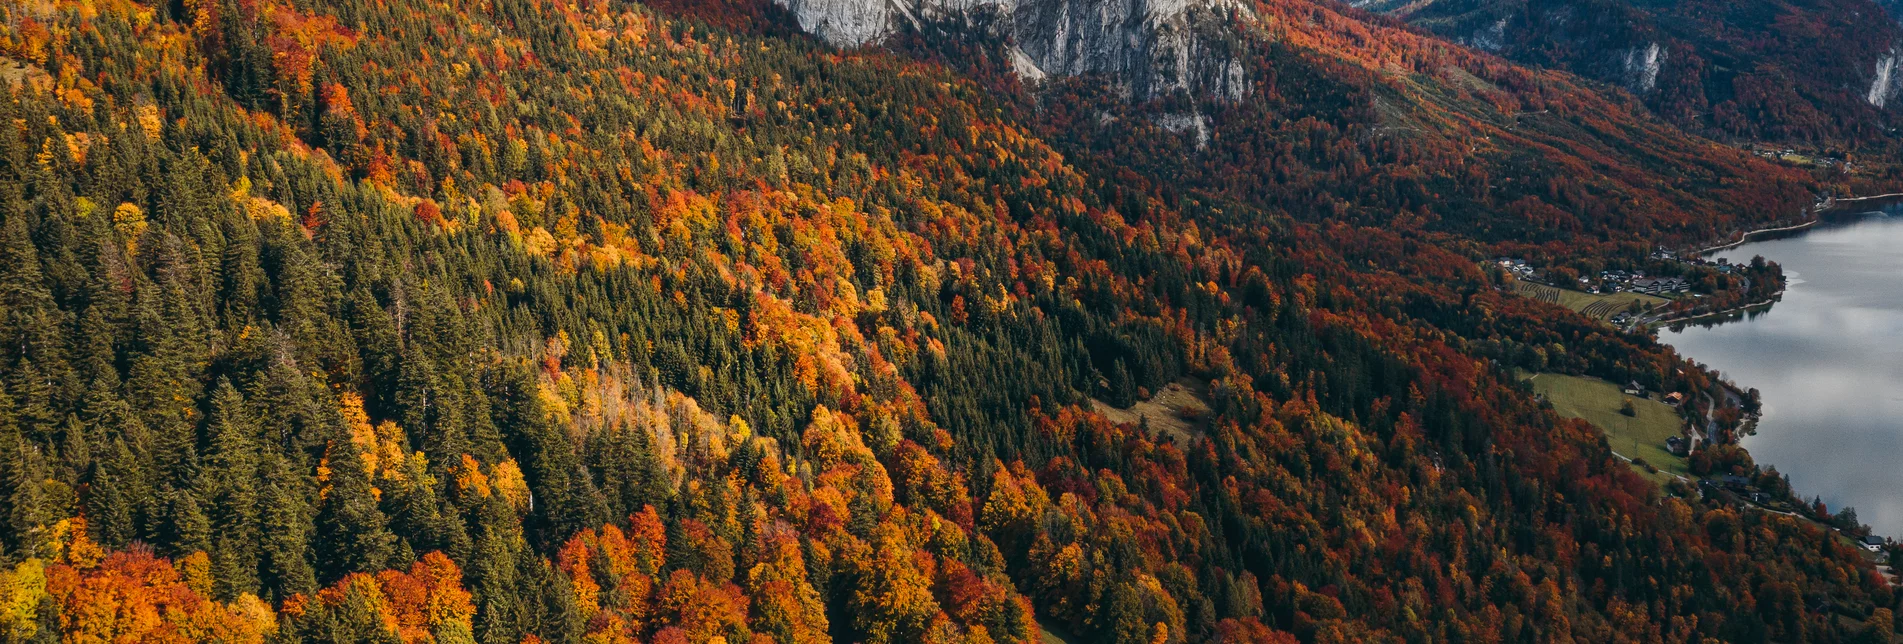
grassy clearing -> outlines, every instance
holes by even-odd
[[[1515,292],[1523,296],[1562,306],[1598,320],[1605,320],[1618,313],[1628,310],[1633,302],[1638,302],[1643,310],[1669,301],[1665,298],[1632,292],[1595,294],[1543,285],[1519,280],[1515,285]]]
[[[1168,384],[1156,392],[1147,400],[1139,401],[1128,409],[1120,409],[1100,400],[1092,399],[1093,408],[1112,422],[1138,424],[1146,418],[1150,427],[1174,438],[1179,446],[1186,447],[1196,439],[1202,437],[1204,420],[1208,417],[1210,408],[1204,397],[1204,384],[1185,378]]]
[[[1668,437],[1681,435],[1682,420],[1677,409],[1658,401],[1625,395],[1618,386],[1604,380],[1542,372],[1529,378],[1534,390],[1553,404],[1555,410],[1564,417],[1584,419],[1604,432],[1613,451],[1631,458],[1641,458],[1659,470],[1659,475],[1647,475],[1662,482],[1670,479],[1672,475],[1690,476],[1686,459],[1667,453],[1664,443]],[[1632,401],[1636,416],[1628,417],[1620,412],[1624,401]]]

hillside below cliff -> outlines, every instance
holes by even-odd
[[[1452,40],[1526,64],[1561,69],[1626,89],[1664,118],[1685,128],[1721,138],[1891,150],[1899,141],[1897,128],[1903,125],[1903,88],[1895,73],[1903,36],[1893,0],[1888,8],[1867,0],[1694,0],[1666,3],[1625,0],[1446,0],[1419,2],[1360,0],[1358,6],[1395,15]]]
[[[1510,244],[1583,243],[1579,233],[1591,232],[1591,244],[1705,238],[1746,219],[1794,216],[1811,202],[1808,178],[1663,124],[1635,102],[1601,92],[1569,74],[1513,65],[1351,8],[1302,0],[1263,2],[1020,0],[1014,4],[917,5],[849,0],[784,0],[799,24],[824,40],[857,49],[890,43],[961,70],[991,69],[1018,82],[992,88],[1007,97],[1028,86],[1035,107],[1022,114],[1074,159],[1105,157],[1181,194],[1204,193],[1266,206],[1309,220],[1352,221]],[[1187,85],[1158,82],[1166,70],[1197,70],[1195,51],[1222,51],[1203,60],[1224,72]]]

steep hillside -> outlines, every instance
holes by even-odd
[[[1903,45],[1903,24],[1886,16],[1885,9],[1867,0],[1770,0],[1659,2],[1624,0],[1561,0],[1553,3],[1512,0],[1447,0],[1403,3],[1386,0],[1369,0],[1355,4],[1399,16],[1458,42],[1529,64],[1566,70],[1632,91],[1665,120],[1721,138],[1893,150],[1903,118],[1903,86],[1892,72]]]
[[[1806,178],[1681,132],[1653,119],[1637,106],[1593,92],[1566,75],[1513,67],[1361,16],[1297,3],[1261,3],[1260,96],[1229,109],[1209,109],[1214,125],[1209,149],[1183,159],[1197,185],[1315,219],[1349,218],[1359,222],[1515,245],[1559,245],[1582,251],[1601,241],[1655,243],[1707,238],[1747,223],[1793,217],[1808,205]],[[1095,148],[1114,150],[1115,159],[1146,159],[1136,151],[1146,137],[1120,135],[1113,128],[1097,130]]]
[[[1557,371],[1694,391],[1713,378],[1649,342],[1493,289],[1469,248],[1507,222],[1557,243],[1567,207],[1607,245],[1718,229],[1718,216],[1757,197],[1785,206],[1808,196],[1794,179],[1661,127],[1550,76],[1494,64],[1332,11],[1256,5],[1244,98],[1171,93],[1132,103],[1111,84],[1052,77],[1051,93],[1021,93],[1003,46],[953,66],[922,59],[963,45],[920,45],[920,56],[836,48],[722,13],[723,27],[615,1],[50,1],[3,6],[8,69],[0,111],[0,501],[0,638],[30,641],[429,642],[1032,642],[1046,627],[1083,642],[1640,641],[1832,641],[1889,635],[1893,592],[1853,547],[1799,518],[1742,510],[1638,478],[1587,424],[1563,420],[1512,381],[1511,368]],[[1184,379],[1199,396],[1189,431],[1110,421],[1097,407],[1127,408]],[[1489,172],[1533,184],[1504,214],[1436,195],[1491,193]],[[1205,153],[1168,123],[1210,119]],[[1381,119],[1416,119],[1420,138],[1375,130]],[[1476,165],[1459,161],[1488,137],[1503,143]],[[1756,475],[1746,455],[1725,451],[1723,466]],[[1404,224],[1442,212],[1445,226]]]
[[[1170,199],[1185,194],[1217,195],[1308,221],[1342,221],[1415,232],[1452,244],[1473,241],[1500,245],[1502,251],[1566,255],[1619,245],[1644,254],[1655,244],[1706,240],[1751,223],[1800,217],[1811,202],[1809,177],[1674,129],[1629,101],[1596,92],[1568,74],[1517,67],[1341,6],[1284,1],[1252,3],[1233,10],[1230,23],[1200,33],[1199,47],[1229,51],[1240,67],[1240,94],[1193,87],[1149,98],[1120,91],[1130,80],[1107,72],[1055,75],[1021,73],[1015,32],[940,22],[915,30],[900,24],[888,43],[987,80],[997,94],[1011,96],[1029,87],[1037,98],[1018,113],[1074,160],[1101,158],[1105,176],[1133,170],[1150,178]],[[1016,4],[1022,15],[1043,2]],[[1146,22],[1123,23],[1139,31]]]

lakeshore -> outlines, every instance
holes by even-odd
[[[1741,313],[1766,310],[1779,301],[1785,290],[1779,290],[1767,299],[1742,305],[1724,310],[1692,314],[1675,318],[1668,318],[1649,321],[1646,326],[1654,328],[1686,324],[1693,324],[1703,320],[1717,319]]]
[[[1903,195],[1880,195],[1875,197],[1839,200],[1796,235],[1746,236],[1746,240],[1710,252],[1734,260],[1760,255],[1785,267],[1786,289],[1768,300],[1684,319],[1660,321],[1659,339],[1689,358],[1719,371],[1728,387],[1760,387],[1764,408],[1756,431],[1738,437],[1761,466],[1774,467],[1806,495],[1817,495],[1834,513],[1850,506],[1880,534],[1903,535],[1903,501],[1888,492],[1903,485],[1903,473],[1894,472],[1889,458],[1903,450],[1903,395],[1903,349],[1893,340],[1903,334],[1903,216],[1903,203],[1887,204]],[[1871,205],[1885,206],[1881,214],[1867,217]]]
[[[1693,255],[1702,256],[1725,250],[1733,249],[1751,242],[1756,236],[1797,232],[1810,229],[1822,221],[1820,214],[1829,208],[1819,210],[1817,215],[1806,221],[1797,224],[1771,227],[1749,230],[1741,233],[1736,241],[1709,247],[1695,251]]]
[[[1802,220],[1795,223],[1777,223],[1761,228],[1747,230],[1737,233],[1738,239],[1702,248],[1691,252],[1695,256],[1702,256],[1733,249],[1755,241],[1765,241],[1757,238],[1806,231],[1840,214],[1859,215],[1869,212],[1842,213],[1836,212],[1841,208],[1848,206],[1866,207],[1865,205],[1873,202],[1881,209],[1886,201],[1896,201],[1903,205],[1903,192],[1876,195],[1838,198],[1828,198],[1819,204],[1804,211]]]
[[[1903,199],[1903,192],[1878,195],[1855,197],[1848,197],[1834,200],[1839,203],[1846,202],[1859,202],[1875,200],[1892,199]]]

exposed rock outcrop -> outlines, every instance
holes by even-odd
[[[1627,50],[1623,58],[1623,66],[1625,78],[1625,86],[1634,93],[1644,95],[1655,89],[1662,64],[1665,58],[1663,51],[1657,42],[1652,42],[1643,47],[1637,47]]]
[[[1872,105],[1881,108],[1892,105],[1903,105],[1898,99],[1903,97],[1903,83],[1897,76],[1896,72],[1899,65],[1899,58],[1903,58],[1903,50],[1893,48],[1889,53],[1878,61],[1874,71],[1874,78],[1865,99]]]
[[[1238,0],[775,0],[794,14],[803,29],[838,47],[857,47],[876,43],[904,28],[918,29],[938,20],[975,19],[1011,42],[1011,66],[1022,78],[1035,81],[1050,76],[1100,75],[1134,98],[1144,99],[1179,91],[1236,100],[1250,92],[1250,82],[1236,44],[1236,23],[1254,18],[1245,4]]]

